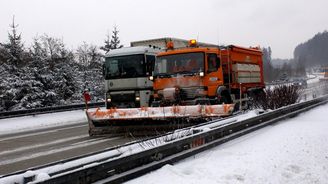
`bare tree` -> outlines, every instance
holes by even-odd
[[[64,44],[62,39],[60,39],[48,36],[49,35],[45,34],[44,35],[40,37],[40,42],[37,43],[42,45],[39,51],[43,52],[41,53],[43,54],[41,55],[46,57],[46,61],[49,63],[50,67],[50,69],[53,69],[55,64],[61,62],[72,60],[73,60],[73,56],[72,52],[67,49],[66,50],[65,44]],[[38,47],[37,45],[34,46]]]
[[[101,62],[101,58],[102,56],[100,52],[99,51],[97,46],[90,44],[88,44],[85,42],[84,41],[82,45],[78,47],[77,51],[77,55],[79,63],[80,63],[85,66],[88,66],[95,67],[95,66],[100,64]]]

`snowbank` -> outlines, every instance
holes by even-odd
[[[174,165],[167,165],[158,170],[127,183],[140,183],[144,184],[151,183],[161,184],[168,183],[174,184],[179,183],[241,183],[245,184],[262,183],[327,183],[328,179],[328,147],[326,143],[328,139],[328,117],[324,114],[327,113],[328,105],[326,105],[305,113],[293,119],[260,130],[227,143],[183,161]]]

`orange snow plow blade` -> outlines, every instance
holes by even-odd
[[[97,135],[114,134],[112,135],[125,134],[141,135],[146,134],[155,134],[189,126],[207,121],[215,118],[232,115],[234,104],[223,104],[221,105],[199,105],[181,106],[159,107],[150,107],[119,109],[96,109],[95,111],[87,110],[86,112],[89,124],[89,132],[90,136]]]

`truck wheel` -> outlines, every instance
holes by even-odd
[[[230,95],[228,91],[226,90],[225,90],[221,92],[220,97],[221,95],[220,101],[221,105],[223,103],[227,104],[231,104],[232,102],[231,96]]]

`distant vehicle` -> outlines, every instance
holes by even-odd
[[[293,85],[298,86],[305,88],[307,87],[307,80],[303,78],[296,78],[298,79],[294,79],[291,81]]]
[[[321,81],[328,82],[328,67],[324,67],[322,68],[324,76],[324,77],[319,80]]]

